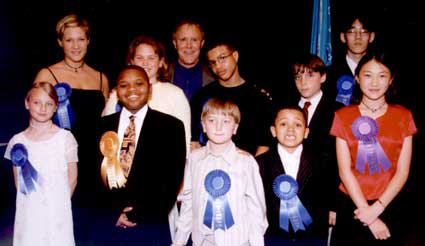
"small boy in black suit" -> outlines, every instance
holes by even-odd
[[[266,197],[267,217],[269,224],[265,240],[267,245],[280,245],[284,243],[292,245],[326,245],[327,217],[328,211],[321,203],[323,199],[322,195],[328,191],[325,182],[321,182],[322,177],[320,168],[317,164],[316,159],[308,146],[303,146],[303,141],[309,136],[309,131],[306,114],[302,109],[296,106],[288,106],[278,110],[271,129],[272,134],[279,142],[267,152],[257,157]]]

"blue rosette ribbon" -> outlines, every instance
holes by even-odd
[[[379,143],[376,137],[379,129],[375,120],[367,116],[360,116],[353,122],[352,126],[352,130],[353,134],[359,142],[358,146],[356,164],[356,170],[363,174],[365,173],[366,163],[367,162],[369,170],[369,174],[372,175],[375,173],[381,173],[380,163],[385,173],[391,167],[391,163],[382,147]]]
[[[355,82],[353,76],[349,75],[342,75],[337,81],[337,87],[338,93],[336,99],[336,101],[343,103],[345,105],[349,105],[351,101],[352,95],[354,90]]]
[[[289,222],[290,220],[293,229],[296,233],[299,230],[304,230],[311,224],[313,220],[307,210],[304,206],[300,200],[297,195],[298,191],[298,185],[295,179],[290,176],[285,174],[281,174],[274,179],[273,186],[273,190],[275,194],[280,200],[280,228],[281,228],[289,233]]]
[[[18,143],[13,146],[11,150],[11,160],[13,164],[18,167],[18,180],[19,184],[20,192],[26,195],[36,190],[35,188],[35,184],[38,180],[38,173],[29,161],[28,158],[28,152],[26,148],[23,144]]]
[[[69,99],[71,95],[72,91],[71,87],[66,83],[58,83],[55,85],[55,89],[57,93],[58,97],[58,107],[53,119],[54,123],[58,125],[60,127],[66,129],[71,129],[72,125],[75,121],[75,119]]]
[[[203,222],[208,228],[216,230],[219,229],[225,230],[230,228],[234,223],[232,213],[229,204],[225,195],[229,191],[231,186],[231,182],[230,178],[228,174],[222,170],[216,169],[209,172],[205,179],[204,185],[206,190],[209,195],[204,215],[204,220]]]

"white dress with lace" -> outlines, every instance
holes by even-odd
[[[47,140],[39,141],[33,141],[27,138],[22,132],[14,136],[9,143],[5,153],[5,158],[10,159],[10,152],[14,144],[19,143],[24,144],[28,152],[28,158],[33,167],[38,171],[39,179],[35,185],[35,191],[26,195],[20,192],[20,184],[18,181],[16,204],[16,209],[13,244],[15,246],[26,245],[55,246],[60,245],[62,246],[75,245],[73,230],[73,226],[69,183],[68,176],[68,163],[74,162],[78,162],[77,151],[77,142],[71,133],[61,128],[57,133]]]

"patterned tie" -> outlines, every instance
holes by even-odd
[[[135,116],[133,115],[128,118],[130,118],[130,122],[126,130],[125,131],[124,135],[120,152],[120,160],[121,166],[124,172],[125,177],[127,178],[131,167],[135,150],[136,136],[135,125],[135,121],[134,123]]]
[[[305,113],[307,118],[307,123],[308,121],[308,113],[309,115],[308,109],[311,105],[311,102],[307,101],[304,103],[303,109]]]

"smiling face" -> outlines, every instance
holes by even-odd
[[[209,113],[203,117],[202,122],[203,130],[207,135],[211,143],[217,146],[218,145],[224,146],[231,141],[232,137],[237,132],[238,125],[235,120],[232,116],[218,113],[217,114],[213,113]]]
[[[174,38],[173,43],[177,51],[178,55],[178,61],[183,67],[190,68],[194,66],[198,63],[201,49],[204,44],[204,40],[201,32],[199,28],[195,25],[187,24],[183,24],[177,31]]]
[[[148,78],[145,72],[140,68],[136,67],[134,68],[128,68],[122,71],[119,75],[117,83],[117,94],[118,98],[126,109],[133,114],[137,113],[143,106],[147,104],[150,95],[151,89]]]
[[[277,115],[273,126],[271,126],[271,132],[273,136],[277,138],[278,142],[289,152],[291,153],[296,150],[297,147],[302,144],[303,140],[307,138],[309,130],[306,126],[306,121],[302,112],[298,110],[294,109],[284,109],[279,111]]]
[[[135,53],[133,58],[130,63],[141,67],[145,70],[149,77],[149,80],[151,84],[157,82],[157,75],[158,71],[163,65],[163,59],[160,59],[158,55],[155,51],[151,45],[145,44],[141,44],[135,49]]]
[[[29,95],[25,101],[25,108],[29,111],[31,120],[40,123],[42,123],[50,121],[54,114],[56,110],[57,106],[55,102],[43,89],[39,88],[35,88],[30,91]]]
[[[390,70],[384,65],[380,63],[373,59],[363,65],[360,70],[358,76],[357,74],[356,79],[360,86],[360,88],[363,93],[363,98],[374,101],[385,99],[385,94],[392,82],[393,78]]]
[[[67,59],[75,63],[83,61],[87,51],[89,40],[87,36],[85,31],[80,27],[67,27],[64,31],[62,39],[58,40],[59,44],[64,50],[65,59]]]

